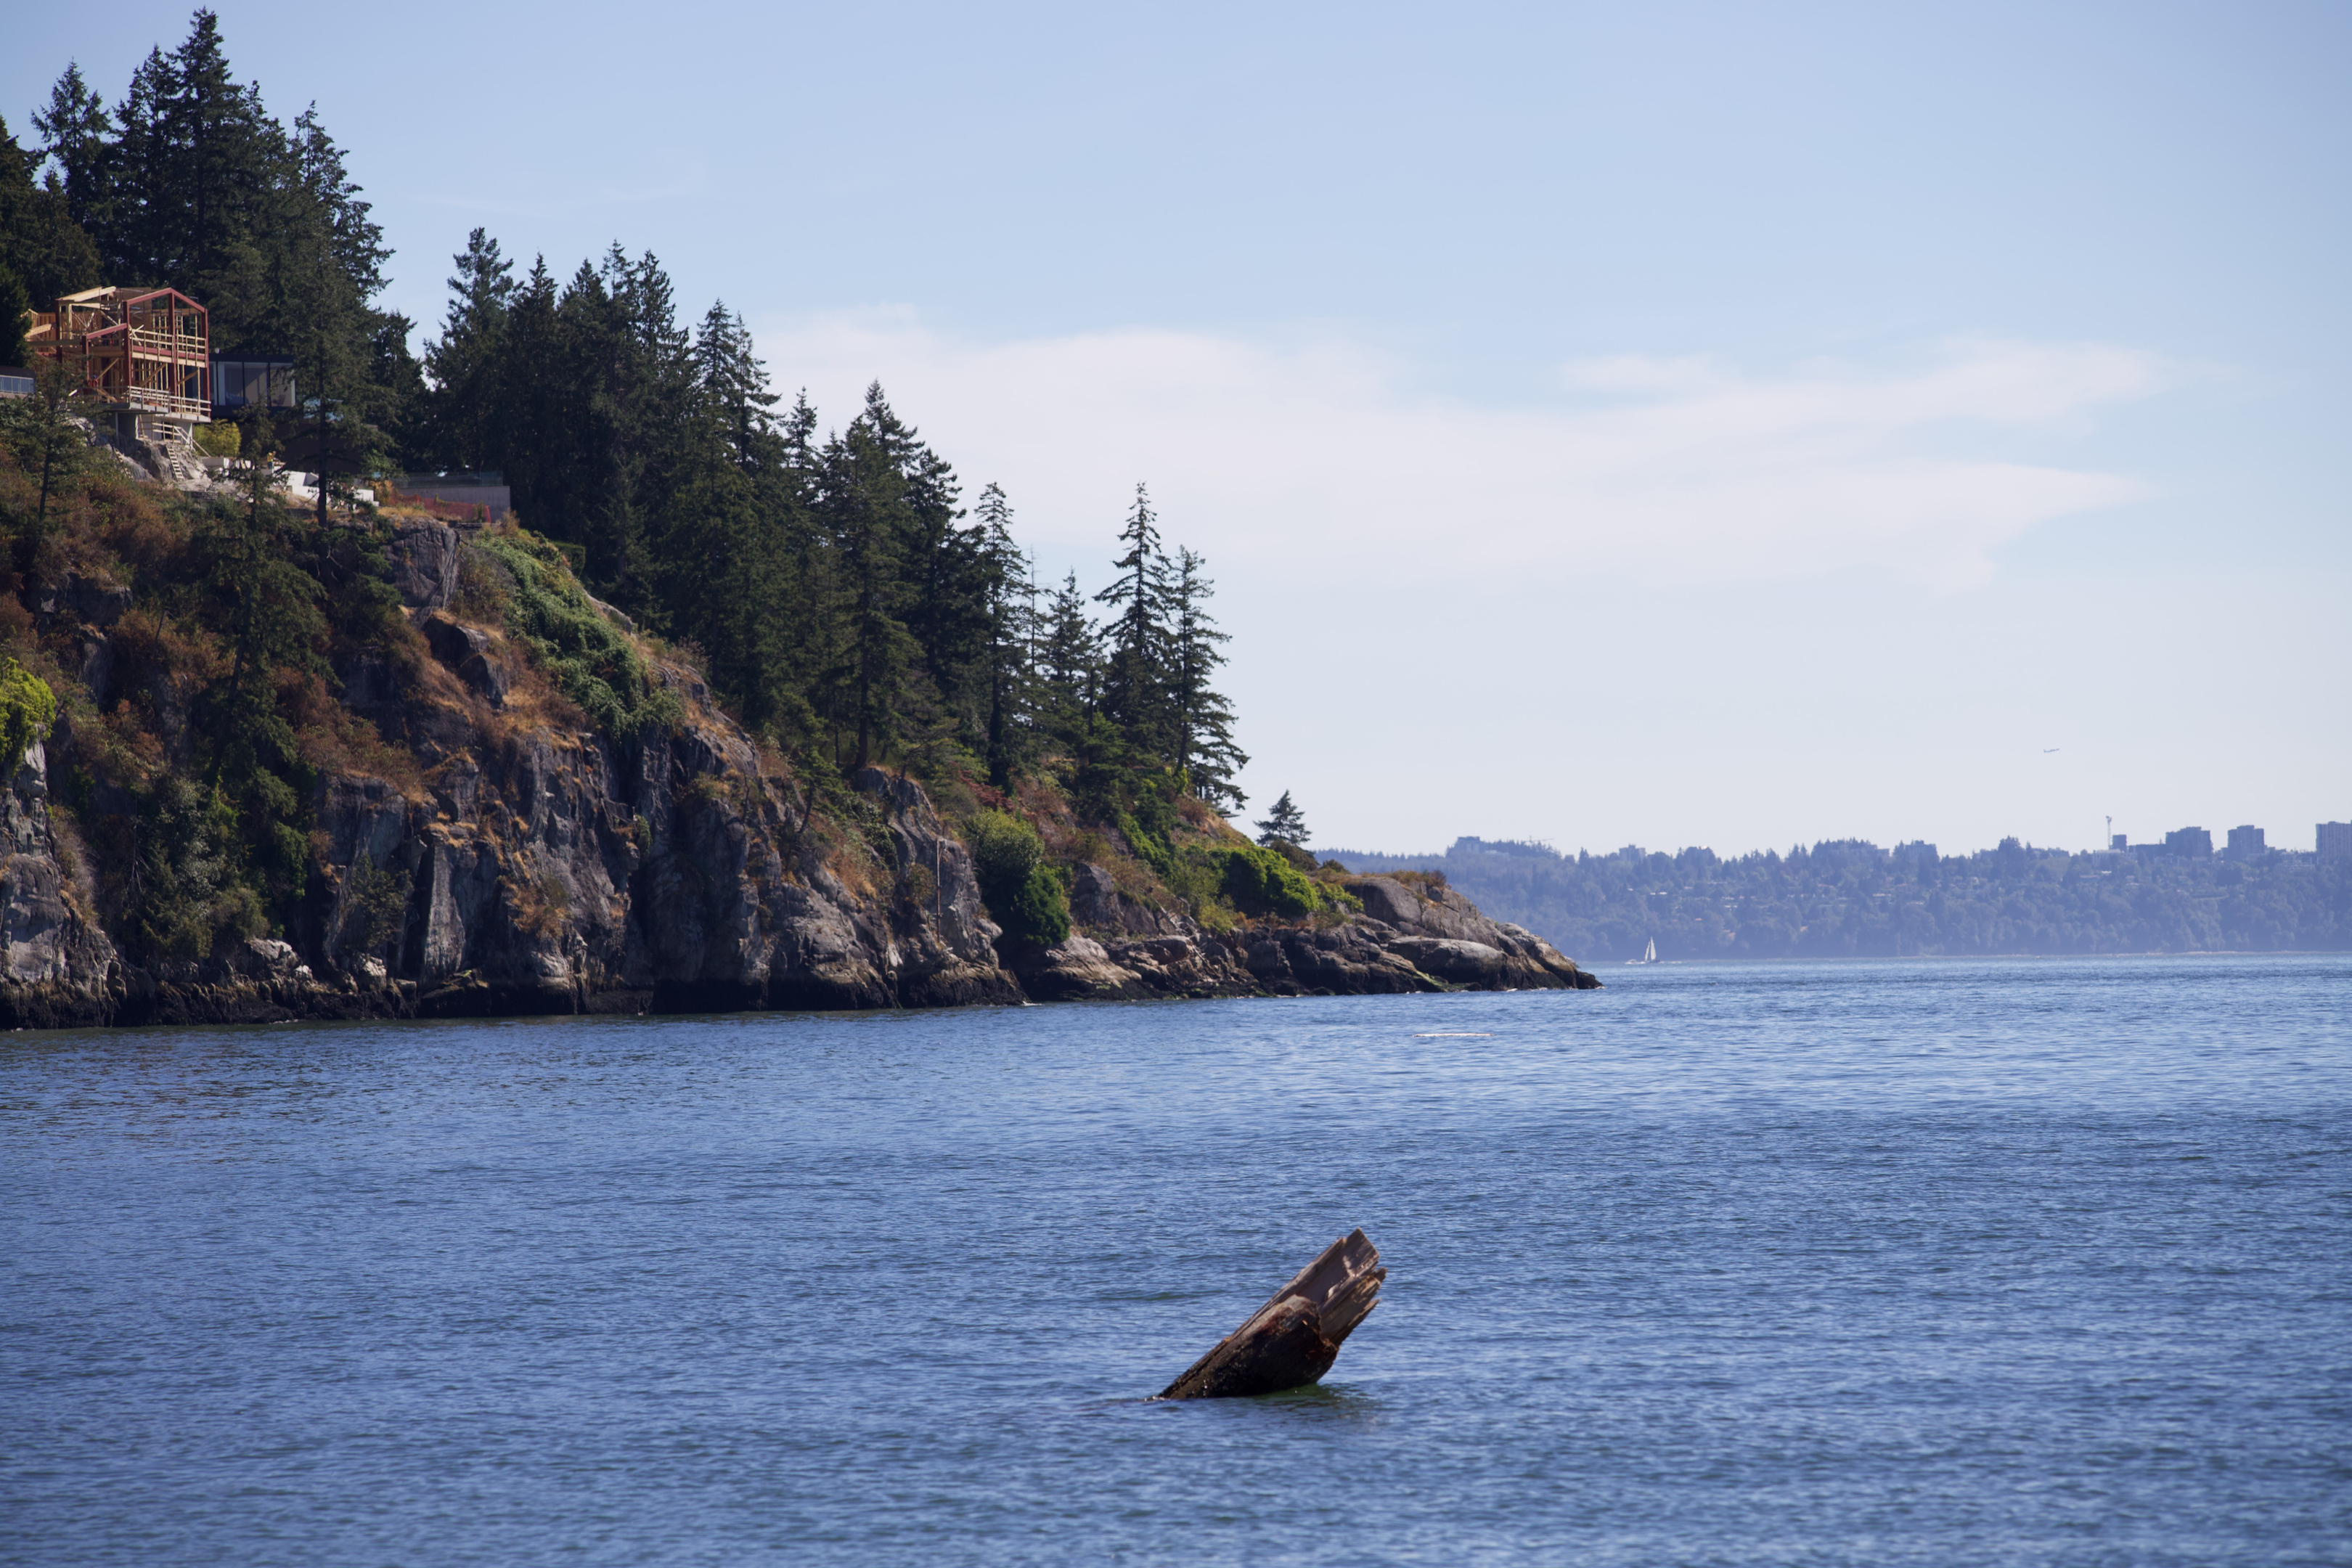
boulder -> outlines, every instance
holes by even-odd
[[[1097,933],[1141,937],[1177,936],[1183,934],[1177,917],[1155,909],[1120,889],[1108,868],[1088,862],[1076,868],[1070,900],[1071,915],[1079,924]]]
[[[393,583],[406,607],[429,611],[445,609],[453,602],[459,581],[459,540],[457,531],[436,520],[398,522],[385,552]]]

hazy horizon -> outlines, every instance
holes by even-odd
[[[2099,842],[2105,815],[2137,842],[2185,824],[2263,826],[2277,847],[2309,849],[2313,823],[2352,817],[2347,334],[2346,68],[2352,16],[2327,6],[1739,6],[1217,9],[1145,16],[1073,7],[856,11],[687,5],[653,29],[619,6],[348,10],[222,4],[229,58],[281,119],[314,101],[396,248],[387,301],[435,330],[453,254],[474,226],[563,273],[613,241],[661,257],[689,317],[716,297],[745,312],[779,390],[806,388],[833,427],[874,378],[976,491],[1001,481],[1045,575],[1100,584],[1133,483],[1149,481],[1169,540],[1204,551],[1219,585],[1252,818],[1289,788],[1326,843],[1412,845],[1475,835],[1568,843]],[[69,58],[111,103],[147,49],[186,36],[189,6],[132,3],[98,26],[58,8],[20,17],[0,72],[0,110],[19,139]]]
[[[1554,842],[1475,834],[1457,834],[1438,847],[1397,849],[1360,844],[1341,846],[1323,841],[1318,834],[1311,847],[1318,856],[1330,858],[1351,854],[1380,858],[1440,858],[1462,839],[1477,839],[1486,844],[1527,846],[1544,848],[1570,860],[1581,854],[1605,858],[1627,847],[1675,855],[1687,849],[1704,849],[1725,859],[1770,853],[1785,855],[1811,850],[1824,844],[1864,842],[1885,851],[1924,840],[1935,849],[1939,858],[1962,858],[1999,848],[2000,840],[1980,844],[1946,844],[1917,835],[1883,841],[1858,835],[1834,835],[1782,845],[1764,844],[1727,849],[1695,842],[1630,843],[1604,847],[1585,844],[1564,846]],[[2105,845],[2039,844],[2017,835],[2002,835],[2019,837],[2026,848],[2090,854],[2106,849]],[[2165,832],[2207,826],[2200,824],[2179,824],[2161,832],[2130,838],[2133,847],[2160,844]],[[2294,847],[2281,842],[2277,832],[2262,824],[2231,824],[2265,827],[2265,849],[2288,850]],[[2210,827],[2218,858],[2229,829]]]

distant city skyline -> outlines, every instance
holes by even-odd
[[[452,256],[476,225],[563,274],[612,242],[660,255],[689,317],[719,297],[747,314],[780,391],[805,388],[835,426],[873,378],[977,489],[1002,481],[1045,577],[1103,583],[1125,500],[1148,480],[1168,540],[1204,551],[1219,588],[1253,815],[1286,787],[1335,841],[1425,845],[1460,835],[1759,847],[1844,837],[2101,845],[2107,814],[2137,837],[2189,822],[2267,824],[2272,844],[2312,848],[2305,824],[2352,816],[2352,617],[2350,211],[2327,198],[2352,152],[2351,12],[2326,5],[1513,6],[1113,13],[1067,8],[675,6],[656,27],[620,6],[461,8],[428,1],[391,13],[231,3],[219,7],[232,60],[282,118],[314,101],[396,247],[389,300],[435,331]],[[13,20],[0,105],[18,138],[69,58],[112,101],[146,50],[185,36],[189,7],[139,1],[89,18],[54,6]],[[655,80],[695,82],[690,115],[614,114]]]
[[[2003,835],[1992,843],[1955,847],[1951,853],[1972,855],[2013,838],[2032,848],[2080,853],[2181,853],[2224,859],[2253,858],[2273,854],[2311,855],[2324,862],[2338,858],[2352,859],[2352,823],[2325,822],[2315,825],[2313,848],[2300,848],[2269,841],[2270,829],[2249,823],[2228,828],[2223,845],[2215,847],[2210,831],[2196,824],[2169,830],[2152,839],[2132,841],[2126,833],[2111,834],[2109,843],[2078,847],[2057,843],[2035,843],[2018,835]],[[1402,847],[1361,844],[1340,845],[1317,836],[1316,853],[1335,856],[1349,850],[1382,857],[1441,852],[1445,848],[1465,846],[1505,849],[1541,849],[1569,857],[1583,854],[1611,855],[1630,847],[1671,854],[1685,848],[1705,848],[1728,857],[1781,849],[1780,845],[1758,845],[1726,850],[1721,846],[1663,842],[1603,847],[1590,844],[1563,845],[1548,840],[1460,834],[1434,850],[1421,846]],[[1885,844],[1861,834],[1790,841],[1790,848],[1807,848],[1819,844],[1867,844],[1900,860],[1908,851],[1937,856],[1946,853],[1936,841],[1916,838]],[[2188,847],[2189,839],[2202,834],[2202,850]]]

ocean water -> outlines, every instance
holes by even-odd
[[[1618,968],[1603,992],[1048,1007],[944,1014],[302,1026],[0,1037],[0,1562],[45,1564],[1441,1563],[2352,1563],[2352,960],[2265,958]],[[1317,1389],[1244,1402],[1144,1402],[1333,1237],[1362,1224],[1392,1269],[1382,1303]]]

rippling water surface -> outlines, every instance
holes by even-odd
[[[2263,959],[1613,969],[1605,992],[1036,1008],[892,1016],[767,1016],[24,1035],[0,1038],[0,1561],[32,1563],[439,1564],[846,1563],[2291,1563],[2352,1559],[2352,962]],[[1392,1267],[1384,1301],[1319,1389],[1257,1400],[1149,1405],[1156,1390],[1337,1233],[1360,1223]]]

